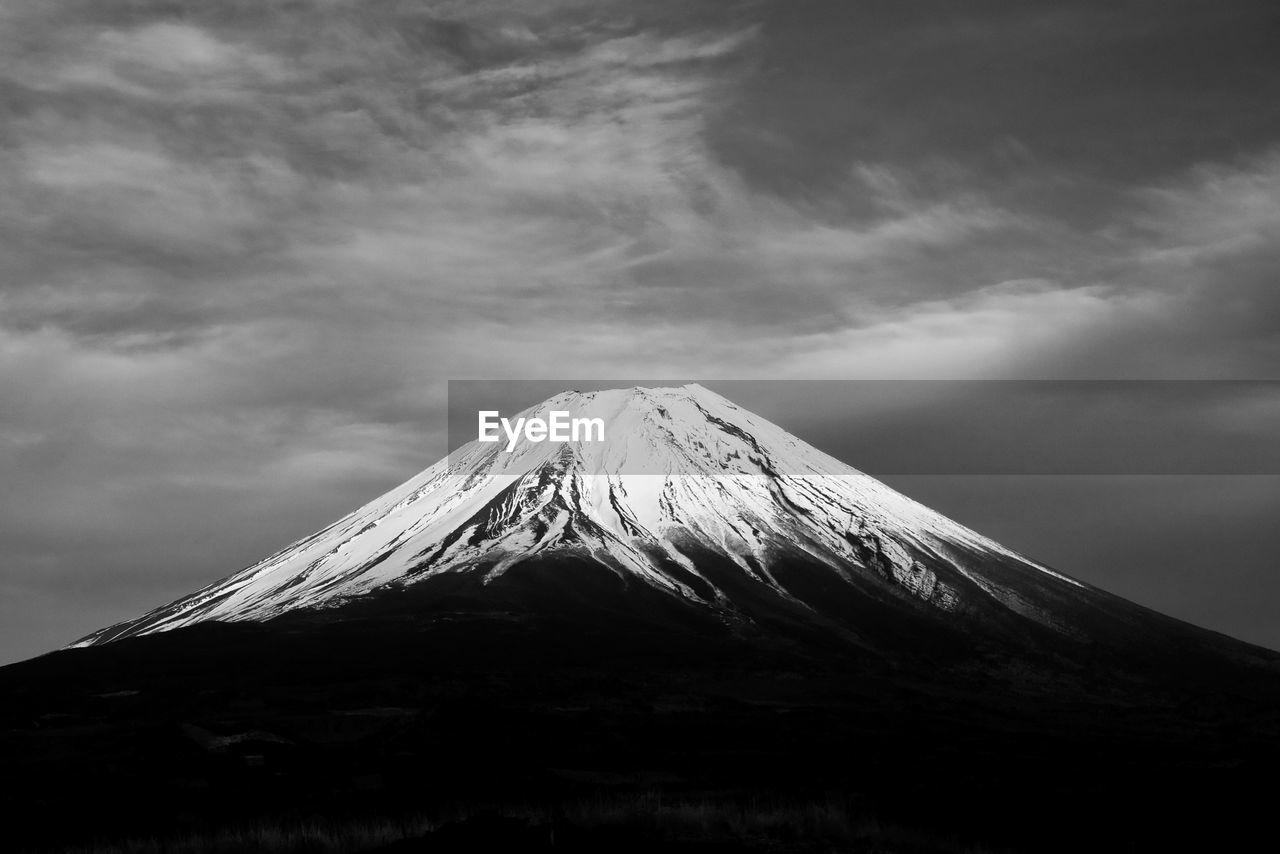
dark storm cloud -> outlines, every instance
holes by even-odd
[[[983,377],[1273,377],[1280,353],[1275,282],[1280,216],[1280,123],[1271,3],[952,3],[472,1],[22,2],[0,6],[0,476],[0,546],[7,584],[55,602],[58,590],[103,590],[104,579],[156,579],[156,595],[81,596],[28,652],[190,588],[336,516],[444,452],[444,379],[458,376]],[[192,557],[190,539],[222,544]]]

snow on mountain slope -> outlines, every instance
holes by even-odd
[[[629,583],[637,583],[732,620],[739,609],[719,575],[707,574],[708,556],[738,568],[741,582],[804,608],[813,608],[776,576],[778,567],[798,562],[820,566],[845,582],[876,585],[943,615],[977,599],[1053,628],[1070,631],[1051,605],[1088,589],[934,512],[696,384],[677,388],[644,388],[562,393],[521,414],[528,417],[566,409],[578,416],[605,418],[609,442],[523,443],[507,454],[504,443],[471,443],[359,510],[253,566],[144,616],[101,630],[73,645],[86,646],[208,621],[265,620],[295,609],[331,609],[371,593],[389,591],[447,573],[477,573],[490,585],[523,561],[560,555],[587,557]]]

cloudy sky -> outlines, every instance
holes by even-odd
[[[572,377],[1267,380],[1280,373],[1280,18],[1271,0],[1042,2],[838,0],[361,0],[3,0],[0,24],[0,661],[32,655],[191,590],[314,530],[430,463],[444,451],[448,378]],[[1077,576],[1202,624],[1278,647],[1280,478],[1227,469],[1031,477],[910,474],[894,485]],[[1280,417],[1275,394],[1212,400],[1226,443]]]

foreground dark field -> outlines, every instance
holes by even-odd
[[[1104,658],[1072,668],[1048,655],[1008,660],[974,647],[894,657],[682,634],[616,634],[595,626],[437,614],[434,620],[202,627],[49,656],[0,670],[5,788],[14,793],[6,828],[11,848],[98,851],[444,851],[496,846],[498,850],[756,850],[783,851],[1144,850],[1177,844],[1219,847],[1267,828],[1280,754],[1280,711],[1273,672],[1187,665],[1186,674],[1148,679],[1108,669]]]

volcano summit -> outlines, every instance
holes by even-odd
[[[572,410],[608,424],[613,443],[587,441],[523,444],[515,454],[476,440],[375,501],[252,567],[134,620],[102,630],[77,643],[86,646],[208,621],[265,620],[305,608],[340,616],[343,606],[436,584],[477,597],[516,581],[525,586],[566,584],[558,575],[590,576],[589,587],[645,593],[743,630],[774,614],[836,628],[856,640],[860,624],[841,610],[863,597],[888,608],[957,624],[985,614],[995,625],[1014,626],[1020,621],[1067,636],[1081,636],[1091,609],[1116,610],[1108,629],[1139,623],[1146,615],[1026,558],[912,501],[697,384],[678,388],[638,388],[558,395],[521,414],[523,421]]]

